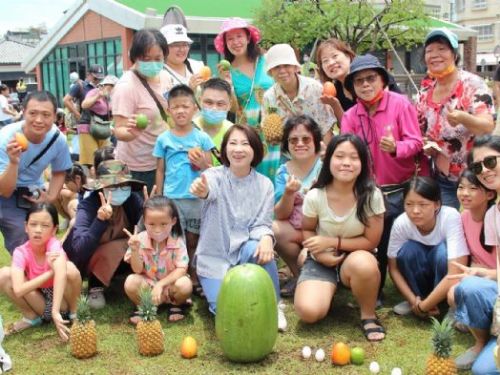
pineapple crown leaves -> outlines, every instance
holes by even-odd
[[[448,317],[446,317],[440,322],[433,317],[431,319],[432,323],[432,327],[433,333],[432,342],[434,350],[435,355],[442,358],[448,358],[451,353],[452,339],[454,335],[453,325],[453,321]]]
[[[278,109],[277,107],[269,106],[267,109],[268,115],[276,113],[276,114],[278,113]]]
[[[152,292],[151,288],[147,287],[142,287],[139,294],[140,298],[140,304],[138,307],[138,312],[142,317],[144,321],[152,321],[156,320],[157,312],[157,306],[153,303],[152,296]]]
[[[85,295],[81,295],[78,300],[77,303],[77,307],[76,318],[79,322],[84,323],[89,321],[92,319],[91,312],[88,302],[88,297]]]

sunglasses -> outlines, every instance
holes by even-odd
[[[288,138],[288,142],[293,145],[297,145],[299,142],[300,141],[305,145],[309,144],[312,140],[312,137],[308,136],[304,136],[306,137],[292,137]]]
[[[476,175],[477,175],[481,174],[483,170],[483,165],[486,169],[491,170],[493,170],[497,165],[497,159],[500,155],[495,155],[486,157],[481,161],[475,162],[470,164],[469,169]]]
[[[378,78],[378,74],[374,73],[376,74],[372,74],[365,77],[354,78],[353,82],[355,86],[362,86],[365,81],[369,84],[373,84],[377,79]]]

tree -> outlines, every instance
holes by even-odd
[[[288,43],[299,50],[313,43],[317,39],[323,39],[334,37],[346,42],[358,53],[368,50],[372,51],[388,47],[386,34],[395,46],[412,46],[422,41],[426,31],[426,17],[422,0],[386,0],[382,3],[374,4],[366,0],[353,1],[349,0],[298,0],[294,1],[274,0],[263,0],[261,8],[257,9],[255,13],[254,22],[262,30],[264,46],[280,43]]]

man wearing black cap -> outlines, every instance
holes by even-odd
[[[105,74],[103,66],[95,64],[96,65],[91,65],[87,72],[87,76],[85,81],[79,81],[75,82],[75,84],[71,86],[70,92],[64,97],[63,101],[66,108],[74,115],[76,120],[79,121],[81,116],[80,109],[81,103],[84,99],[87,93],[94,88],[96,88],[99,82],[103,79]]]

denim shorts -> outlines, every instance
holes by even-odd
[[[201,214],[201,210],[202,202],[200,199],[173,199],[173,201],[177,207],[181,224],[183,230],[196,234],[200,233]]]
[[[314,260],[308,255],[308,256],[300,272],[300,275],[297,282],[298,284],[304,281],[315,280],[328,282],[337,285],[340,279],[339,271],[339,267],[327,267],[319,263]]]

